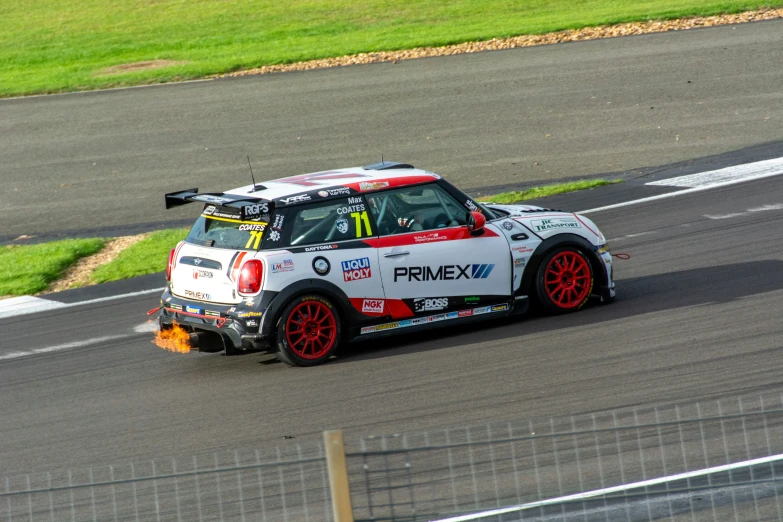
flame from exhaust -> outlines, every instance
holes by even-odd
[[[178,353],[189,353],[191,349],[190,342],[190,334],[176,323],[173,323],[171,328],[163,330],[159,330],[155,332],[154,344],[163,349]]]

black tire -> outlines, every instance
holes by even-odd
[[[577,247],[556,247],[546,254],[536,272],[536,293],[538,301],[545,312],[552,314],[563,314],[578,311],[589,300],[595,280],[591,264],[586,254]]]
[[[282,362],[291,366],[312,366],[324,363],[337,351],[341,337],[341,325],[339,313],[337,309],[330,300],[318,295],[305,295],[296,298],[289,302],[283,310],[277,325],[276,335],[277,351],[276,356]]]

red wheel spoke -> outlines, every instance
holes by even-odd
[[[330,307],[320,301],[306,300],[295,307],[289,315],[286,325],[286,335],[289,347],[299,358],[311,360],[321,358],[328,354],[336,342],[336,319]]]

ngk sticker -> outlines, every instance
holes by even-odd
[[[371,277],[370,261],[368,257],[345,261],[341,262],[344,277],[344,281],[348,282]]]
[[[384,306],[384,300],[378,299],[363,299],[362,312],[365,313],[375,313],[382,314]]]

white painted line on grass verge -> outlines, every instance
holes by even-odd
[[[674,197],[756,180],[783,174],[783,158],[777,158],[772,160],[768,160],[691,175],[677,177],[645,184],[652,186],[662,186],[691,187],[683,190],[652,196],[577,212],[581,214],[586,214],[659,200],[666,199]]]
[[[496,509],[437,520],[432,522],[465,522],[498,515],[577,500],[582,500],[604,495],[686,479],[748,467],[783,460],[783,454],[770,456],[734,463],[662,477],[590,491],[527,503],[505,508]],[[722,484],[715,487],[721,487],[729,484]]]
[[[0,301],[0,319],[21,315],[29,314],[48,310],[61,309],[84,305],[97,303],[162,292],[164,288],[159,288],[117,295],[71,303],[67,303],[30,296],[25,296]],[[2,305],[2,303],[8,303],[8,305]]]

